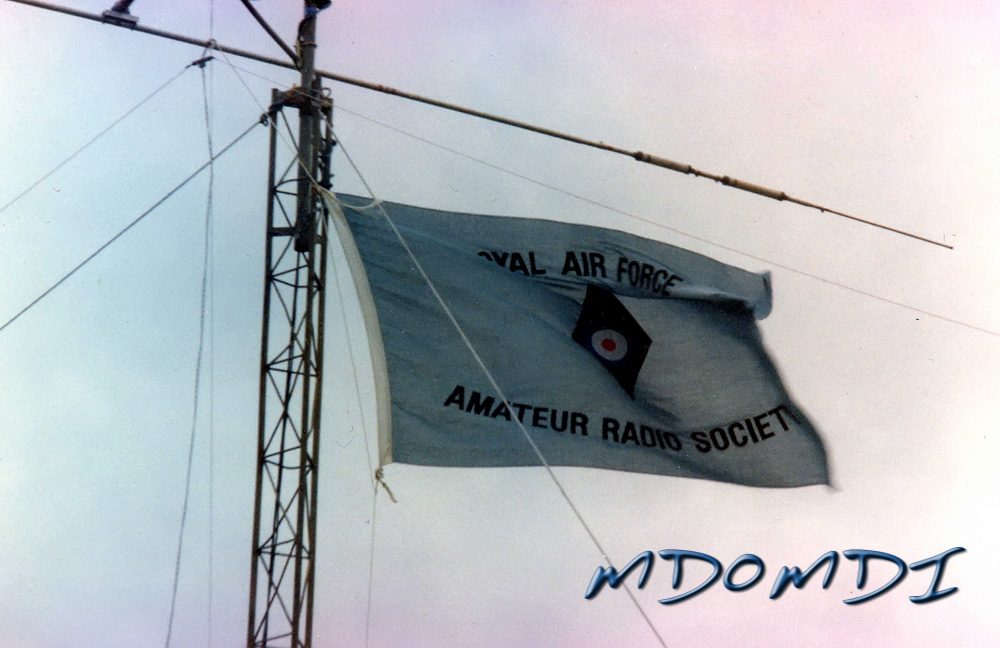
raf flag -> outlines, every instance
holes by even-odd
[[[539,465],[540,461],[519,427],[525,428],[549,464],[701,478],[755,486],[786,487],[828,483],[827,458],[821,441],[805,414],[792,402],[764,348],[755,320],[768,315],[771,297],[768,275],[747,272],[680,248],[608,229],[542,220],[450,213],[387,202],[372,208],[368,199],[339,195],[343,214],[333,205],[334,219],[352,264],[368,326],[382,417],[379,436],[381,461],[424,465],[478,467]],[[496,383],[490,380],[393,230],[395,226]]]

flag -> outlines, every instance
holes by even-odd
[[[383,463],[477,467],[540,465],[538,455],[525,438],[525,430],[549,464],[700,478],[757,486],[786,487],[828,483],[827,459],[821,440],[807,417],[792,401],[764,347],[755,319],[766,317],[771,307],[769,276],[740,270],[687,250],[614,230],[545,220],[445,212],[338,195],[342,210],[330,205],[363,298],[379,393],[390,420],[380,428],[380,456]]]

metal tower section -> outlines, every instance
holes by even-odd
[[[247,643],[248,648],[311,648],[312,638],[316,534],[317,475],[319,452],[323,362],[324,290],[326,283],[327,216],[315,184],[330,187],[329,153],[334,143],[328,126],[332,106],[314,72],[316,16],[330,1],[307,0],[305,16],[299,28],[298,47],[302,73],[300,86],[284,92],[273,91],[269,114],[270,132],[265,280],[260,369],[257,466]],[[286,107],[298,110],[298,140],[287,164],[279,163],[278,130],[292,131],[283,111]]]

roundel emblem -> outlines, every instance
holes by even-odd
[[[602,359],[613,362],[621,360],[627,353],[628,345],[625,337],[620,333],[611,329],[601,329],[592,334],[591,339],[592,350]]]

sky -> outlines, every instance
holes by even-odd
[[[705,481],[559,467],[554,473],[617,565],[646,550],[685,549],[715,556],[725,565],[750,552],[767,565],[760,585],[738,593],[720,586],[669,607],[671,564],[660,560],[637,600],[668,646],[991,646],[998,638],[995,549],[1000,368],[999,176],[1000,10],[991,2],[720,2],[336,1],[319,18],[318,67],[694,165],[952,245],[950,250],[605,153],[332,83],[337,136],[377,198],[439,209],[544,218],[612,227],[677,245],[746,269],[772,272],[775,308],[759,326],[789,390],[818,427],[829,452],[834,488],[760,489]],[[0,647],[159,646],[166,637],[195,389],[207,177],[192,182],[0,334]],[[370,588],[370,646],[658,646],[658,641],[621,588],[582,598],[601,557],[546,473],[539,469],[442,469],[390,464],[385,475],[398,504],[379,494],[374,517],[366,452],[374,454],[374,402],[357,299],[336,252],[337,293],[330,293],[322,449],[315,636],[318,646],[364,646]],[[215,166],[210,360],[206,360],[172,646],[244,646],[254,474],[267,140],[259,126]],[[193,67],[63,168],[0,213],[0,320],[6,321],[208,159],[201,72]],[[201,49],[2,0],[0,6],[0,207],[201,55]],[[856,587],[857,564],[843,559],[829,590],[815,582],[769,601],[770,586],[783,565],[805,568],[826,551],[877,549],[912,563],[955,547],[967,549],[950,560],[941,587],[958,586],[958,594],[921,606],[907,599],[928,589],[929,572],[911,572],[896,589],[857,606],[841,602],[889,579],[892,569],[876,563],[866,589]],[[132,7],[142,24],[280,57],[282,53],[236,0],[137,2]],[[221,56],[206,69],[216,150],[254,123],[272,88],[294,84],[295,73]],[[289,43],[302,11],[298,2],[262,0],[254,5]],[[367,190],[342,153],[334,160],[335,189],[358,194]],[[65,0],[67,6],[99,14],[112,2]],[[686,583],[708,574],[691,565]]]

